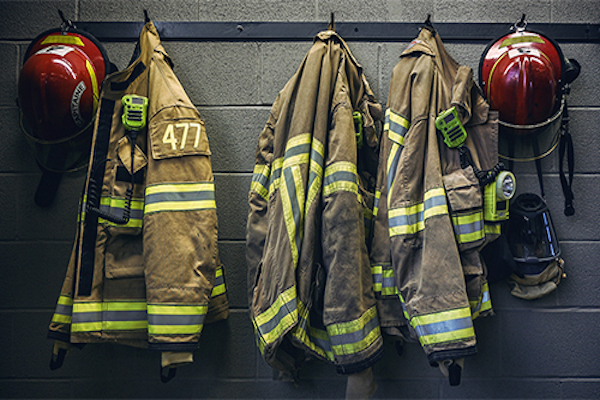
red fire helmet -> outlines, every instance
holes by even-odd
[[[19,77],[18,90],[19,105],[23,130],[34,148],[38,162],[46,169],[56,171],[64,171],[84,166],[91,141],[91,126],[96,112],[101,84],[111,65],[101,44],[92,36],[76,29],[63,30],[55,29],[40,34],[29,46],[25,55],[24,64]]]
[[[499,114],[500,133],[499,138],[499,154],[504,158],[522,161],[542,157],[550,153],[558,142],[562,112],[564,107],[563,90],[564,85],[565,61],[562,51],[554,41],[544,35],[526,30],[522,27],[492,42],[484,52],[480,61],[479,77],[481,86],[492,110],[497,110]]]

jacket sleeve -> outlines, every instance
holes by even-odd
[[[169,64],[163,59],[164,53],[156,51],[149,73],[149,87],[148,157],[143,222],[144,260],[146,285],[149,348],[162,351],[191,351],[196,348],[203,327],[216,277],[218,255],[217,250],[217,219],[210,151],[203,121],[176,78]]]

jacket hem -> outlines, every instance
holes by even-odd
[[[349,364],[336,365],[336,373],[344,375],[354,374],[362,371],[370,367],[378,361],[383,357],[383,347],[380,347],[374,354],[367,358],[358,362]]]
[[[446,350],[440,351],[436,351],[428,355],[428,361],[432,367],[438,367],[438,361],[448,360],[451,359],[453,360],[475,355],[477,352],[477,346],[470,346],[470,347],[459,349]]]
[[[198,343],[148,343],[148,349],[154,351],[162,351],[183,352],[187,352],[194,351],[198,349]]]
[[[70,334],[62,332],[54,331],[50,330],[49,332],[48,330],[47,338],[49,339],[62,341],[66,343],[70,343]]]

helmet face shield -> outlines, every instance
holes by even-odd
[[[507,236],[511,252],[515,261],[523,263],[534,264],[550,261],[556,258],[560,255],[560,248],[550,216],[549,211],[544,201],[537,195],[530,193],[526,193],[517,197],[511,205],[511,211],[508,225]]]

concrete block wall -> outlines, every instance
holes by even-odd
[[[41,175],[20,129],[16,103],[18,74],[28,42],[43,31],[60,25],[57,8],[74,21],[142,21],[144,8],[155,21],[318,21],[326,27],[331,12],[335,12],[336,21],[422,22],[429,12],[433,22],[491,22],[514,23],[525,13],[535,23],[600,23],[600,0],[381,0],[377,1],[305,0],[86,0],[0,1],[0,163],[0,390],[0,398],[172,398],[343,398],[345,382],[328,364],[311,363],[302,370],[299,384],[274,379],[274,371],[263,362],[255,346],[247,309],[244,246],[247,199],[257,138],[268,116],[270,105],[309,49],[310,41],[284,42],[164,42],[165,47],[175,63],[175,71],[205,121],[213,155],[219,223],[219,245],[227,276],[231,315],[228,321],[206,326],[193,365],[179,369],[176,379],[166,385],[159,381],[159,355],[147,351],[112,345],[87,345],[83,350],[70,353],[60,371],[48,370],[51,343],[45,336],[65,272],[74,233],[78,198],[84,179],[83,173],[65,175],[54,204],[46,210],[36,207],[32,198]],[[531,302],[512,297],[503,281],[490,287],[496,316],[475,321],[480,353],[467,361],[460,387],[451,387],[438,370],[431,368],[418,344],[406,344],[402,357],[397,356],[392,345],[387,342],[384,357],[374,368],[379,387],[374,398],[600,398],[600,213],[597,206],[600,195],[600,43],[566,43],[561,46],[567,56],[576,58],[582,65],[582,74],[573,85],[570,100],[572,120],[571,129],[575,142],[575,217],[564,217],[556,152],[543,160],[547,197],[566,261],[568,277],[550,296]],[[385,104],[392,69],[406,43],[348,42],[380,101]],[[485,44],[450,43],[446,46],[456,60],[476,70]],[[111,60],[124,69],[135,45],[129,41],[104,42]],[[539,191],[533,165],[519,165],[517,171],[519,191]]]

